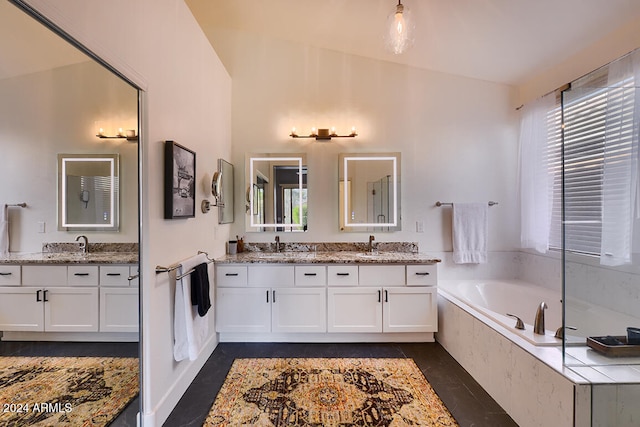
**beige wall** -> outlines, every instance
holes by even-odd
[[[211,331],[206,346],[197,361],[176,363],[173,359],[173,299],[174,287],[167,274],[155,275],[155,265],[172,265],[203,250],[217,257],[224,252],[224,242],[228,236],[228,226],[217,227],[217,212],[202,215],[199,210],[201,199],[210,198],[210,179],[219,157],[230,158],[230,123],[231,83],[230,78],[182,0],[119,0],[106,2],[99,0],[29,0],[30,4],[143,88],[142,181],[142,236],[141,249],[143,325],[143,419],[145,426],[161,426],[216,344],[216,336]],[[173,140],[196,152],[197,213],[195,218],[183,220],[163,220],[163,140]],[[213,312],[209,329],[213,331]]]
[[[490,210],[490,251],[511,250],[519,244],[517,196],[517,123],[511,87],[398,65],[392,63],[235,32],[215,32],[213,45],[233,78],[233,164],[243,166],[245,153],[274,152],[306,152],[309,166],[309,232],[291,235],[281,234],[282,241],[367,241],[368,233],[340,233],[338,221],[338,154],[342,152],[402,152],[402,232],[376,235],[376,241],[418,241],[421,251],[451,251],[450,208],[434,208],[436,200],[452,202],[497,200],[500,204]],[[335,127],[344,134],[356,125],[359,135],[356,139],[337,139],[324,143],[308,139],[294,139],[287,137],[294,125],[301,134],[313,127]],[[273,233],[246,233],[247,241],[273,241]],[[231,234],[245,234],[244,222],[234,223]],[[240,166],[235,176],[239,181],[237,188],[246,188]],[[244,207],[242,198],[236,198],[236,214],[242,215]],[[424,233],[416,233],[416,221],[424,221]]]

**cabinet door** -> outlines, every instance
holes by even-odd
[[[279,288],[272,290],[272,332],[326,332],[326,288]]]
[[[384,332],[437,332],[437,289],[434,287],[398,287],[396,288],[384,288],[383,329]]]
[[[28,287],[0,287],[0,331],[44,331],[43,303],[42,300],[43,296],[43,292],[40,288]]]
[[[80,287],[58,287],[44,289],[44,309],[45,331],[50,332],[98,332],[99,326],[99,319],[98,288]]]
[[[269,288],[218,288],[216,295],[217,299],[216,306],[216,332],[270,332],[271,326],[271,297]]]
[[[100,288],[100,332],[138,332],[138,328],[139,320],[138,315],[139,311],[138,302],[138,287],[123,288],[111,287]]]
[[[335,287],[337,288],[327,288],[328,296],[328,332],[382,332],[382,305],[381,300],[382,292],[381,288],[370,288],[366,287],[350,288]]]

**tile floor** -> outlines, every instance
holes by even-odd
[[[376,357],[413,358],[416,363],[439,396],[462,427],[512,427],[517,425],[504,411],[438,343],[394,344],[288,344],[266,343],[220,343],[195,379],[165,423],[165,427],[179,427],[201,426],[219,390],[234,359],[252,357]]]

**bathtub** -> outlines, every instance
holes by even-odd
[[[550,289],[517,280],[440,280],[439,285],[439,292],[456,304],[467,306],[462,308],[470,312],[478,312],[535,346],[561,346],[563,341],[554,337],[556,330],[562,326],[562,307],[561,294]],[[567,345],[585,345],[586,336],[613,335],[625,335],[627,326],[638,324],[638,319],[570,297],[567,299],[566,316],[567,326],[577,327],[575,331],[567,331]],[[533,327],[536,311],[542,301],[549,307],[545,310],[545,335],[533,334]],[[525,322],[525,330],[515,329],[516,319],[505,315],[508,313],[517,316]]]

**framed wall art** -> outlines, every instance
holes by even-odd
[[[195,217],[195,193],[196,153],[173,141],[165,141],[165,165],[164,188],[164,219],[188,218]]]

